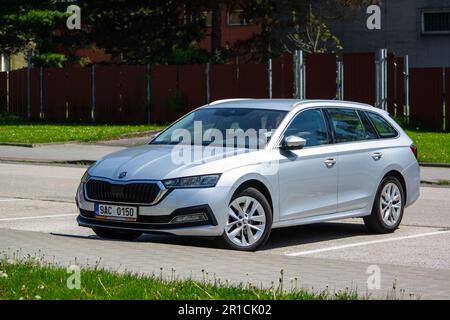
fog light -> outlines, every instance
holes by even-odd
[[[205,213],[194,213],[192,214],[180,215],[173,218],[170,222],[171,223],[186,223],[197,222],[206,221],[209,219],[208,218]]]

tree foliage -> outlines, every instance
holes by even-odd
[[[64,11],[59,10],[61,5],[53,1],[41,0],[43,1],[11,0],[2,0],[0,7],[0,50],[5,53],[12,54],[33,48],[38,48],[45,51],[53,48],[54,44],[58,42],[58,37],[55,31],[61,28],[65,23],[67,15]]]
[[[190,4],[180,0],[156,0],[152,1],[140,0],[111,0],[107,1],[97,0],[85,0],[80,2],[84,17],[83,21],[87,26],[87,35],[92,43],[96,44],[114,56],[120,56],[129,63],[164,63],[171,60],[174,48],[187,48],[194,41],[199,41],[203,37],[204,27],[201,22],[201,17],[198,13],[203,5],[194,1]]]
[[[261,26],[261,33],[245,41],[241,41],[238,46],[242,53],[250,53],[252,60],[266,61],[269,57],[278,56],[287,50],[300,49],[310,52],[322,52],[330,50],[338,50],[342,48],[339,40],[332,32],[328,24],[332,20],[339,20],[344,18],[351,9],[358,8],[380,0],[251,0],[241,2],[246,19]]]
[[[311,5],[308,12],[303,24],[302,24],[297,21],[298,17],[298,12],[293,11],[292,16],[293,26],[292,31],[288,33],[287,39],[292,43],[294,48],[297,49],[302,50],[308,53],[321,53],[343,49],[339,39],[332,32],[324,20],[324,19],[316,15],[313,10]],[[287,46],[287,51],[293,52],[291,51]]]
[[[367,4],[374,1],[366,0],[218,0],[213,1],[201,0],[194,1],[168,0],[79,0],[72,3],[81,7],[82,30],[70,30],[66,29],[67,7],[71,2],[52,0],[2,0],[0,7],[0,51],[7,54],[33,50],[36,63],[59,65],[76,61],[84,65],[87,61],[77,56],[77,49],[98,48],[111,55],[113,62],[140,64],[147,63],[179,63],[183,61],[202,62],[206,59],[213,61],[225,61],[229,51],[221,47],[220,6],[242,6],[244,19],[260,26],[261,32],[249,39],[241,42],[234,48],[238,54],[250,55],[254,59],[265,61],[270,57],[278,55],[287,49],[299,48],[312,52],[339,49],[339,41],[332,33],[326,22],[331,19],[339,19],[347,8]],[[209,55],[199,49],[198,44],[206,35],[205,14],[207,10],[212,10],[211,46]]]

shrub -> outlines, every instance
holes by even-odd
[[[57,53],[43,53],[38,55],[33,58],[33,61],[36,66],[45,67],[55,67],[62,68],[67,61],[67,57],[63,54]]]
[[[173,51],[173,57],[172,59],[174,64],[180,65],[187,64],[204,64],[208,62],[209,62],[209,56],[206,50],[195,48],[175,48]]]

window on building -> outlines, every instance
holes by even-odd
[[[422,34],[450,34],[450,9],[446,10],[436,10],[432,11],[430,10],[426,10],[422,12]]]
[[[243,9],[239,7],[232,7],[228,12],[228,25],[232,25],[230,26],[237,25],[246,25],[249,23],[248,22],[243,15]]]

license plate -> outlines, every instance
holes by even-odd
[[[96,218],[101,219],[113,220],[130,221],[137,221],[138,209],[137,207],[120,206],[105,204],[100,204],[96,203],[95,206],[95,212]]]

